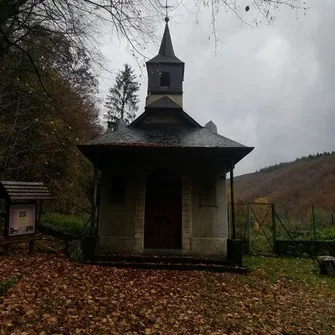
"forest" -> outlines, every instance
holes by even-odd
[[[276,205],[277,210],[281,212],[283,217],[285,216],[302,218],[308,216],[310,212],[313,204],[318,211],[322,211],[327,216],[327,220],[330,220],[331,214],[335,212],[335,153],[329,153],[325,152],[298,158],[293,162],[282,163],[263,169],[257,172],[236,177],[236,199],[243,202],[251,202],[260,197],[267,197],[268,201]]]
[[[50,206],[52,211],[71,212],[79,205],[86,208],[89,204],[92,185],[92,167],[77,149],[76,144],[84,143],[104,133],[106,124],[102,117],[107,111],[102,109],[101,98],[98,91],[99,78],[97,68],[104,67],[104,60],[99,47],[99,37],[108,30],[117,39],[124,42],[125,46],[136,59],[141,56],[141,49],[146,43],[155,41],[156,35],[157,20],[162,21],[166,8],[158,1],[147,0],[139,2],[80,0],[15,0],[11,1],[0,0],[0,180],[42,181],[48,186],[55,198]],[[256,0],[252,5],[238,7],[240,13],[247,13],[249,24],[254,26],[264,21],[270,23],[274,22],[278,7],[277,1]],[[211,19],[211,34],[215,51],[219,39],[216,24],[216,18],[219,12],[232,11],[238,20],[246,22],[227,1],[196,1],[199,11],[207,8]],[[305,10],[304,2],[300,0],[285,0],[282,5]]]
[[[97,137],[102,132],[97,104],[97,79],[92,71],[92,62],[87,50],[80,44],[80,22],[75,18],[70,16],[62,18],[62,9],[48,2],[23,1],[19,2],[1,2],[0,67],[0,176],[1,180],[42,181],[49,187],[56,200],[51,205],[55,210],[70,211],[75,203],[81,203],[85,206],[91,186],[91,167],[78,151],[76,145]],[[79,23],[77,27],[70,27],[70,20]]]
[[[325,157],[333,155],[335,155],[335,152],[333,151],[331,152],[325,152],[321,153],[311,154],[307,156],[303,156],[299,158],[297,158],[293,161],[289,162],[284,162],[277,164],[269,166],[262,168],[255,172],[269,172],[274,171],[281,168],[282,167],[292,163],[303,162],[308,162],[317,159],[321,157]]]

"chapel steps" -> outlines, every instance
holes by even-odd
[[[235,266],[228,259],[186,257],[174,256],[154,256],[140,255],[142,256],[134,255],[100,255],[85,261],[88,264],[93,264],[103,266],[122,268],[151,269],[169,270],[192,271],[225,272],[244,274],[248,272],[247,268],[240,266]]]

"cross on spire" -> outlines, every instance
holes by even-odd
[[[168,12],[168,8],[172,8],[174,6],[169,6],[168,4],[168,0],[166,0],[165,6],[161,6],[164,7],[166,11],[165,22],[168,22],[169,21]]]

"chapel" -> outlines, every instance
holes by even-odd
[[[147,62],[148,85],[145,109],[143,113],[128,125],[122,120],[118,120],[116,130],[85,144],[77,146],[81,152],[91,161],[95,168],[95,181],[100,173],[99,184],[95,183],[92,234],[96,240],[98,253],[103,254],[127,253],[132,254],[169,254],[205,256],[209,255],[224,257],[227,253],[227,241],[231,234],[228,223],[226,175],[230,173],[231,182],[236,164],[253,150],[253,147],[246,146],[219,134],[216,126],[211,120],[203,127],[183,109],[183,84],[185,72],[185,64],[175,54],[169,30],[168,19],[166,19],[165,29],[158,54]]]

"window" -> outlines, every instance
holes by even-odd
[[[205,177],[201,184],[200,195],[200,206],[205,206],[216,207],[217,203],[216,204],[217,190],[217,185],[216,178],[214,177]]]
[[[160,86],[162,86],[169,87],[170,85],[170,73],[168,72],[161,72],[160,75]]]
[[[114,205],[120,204],[124,204],[125,202],[126,179],[124,176],[123,176],[113,176],[112,178],[110,191],[109,198],[109,204]]]

